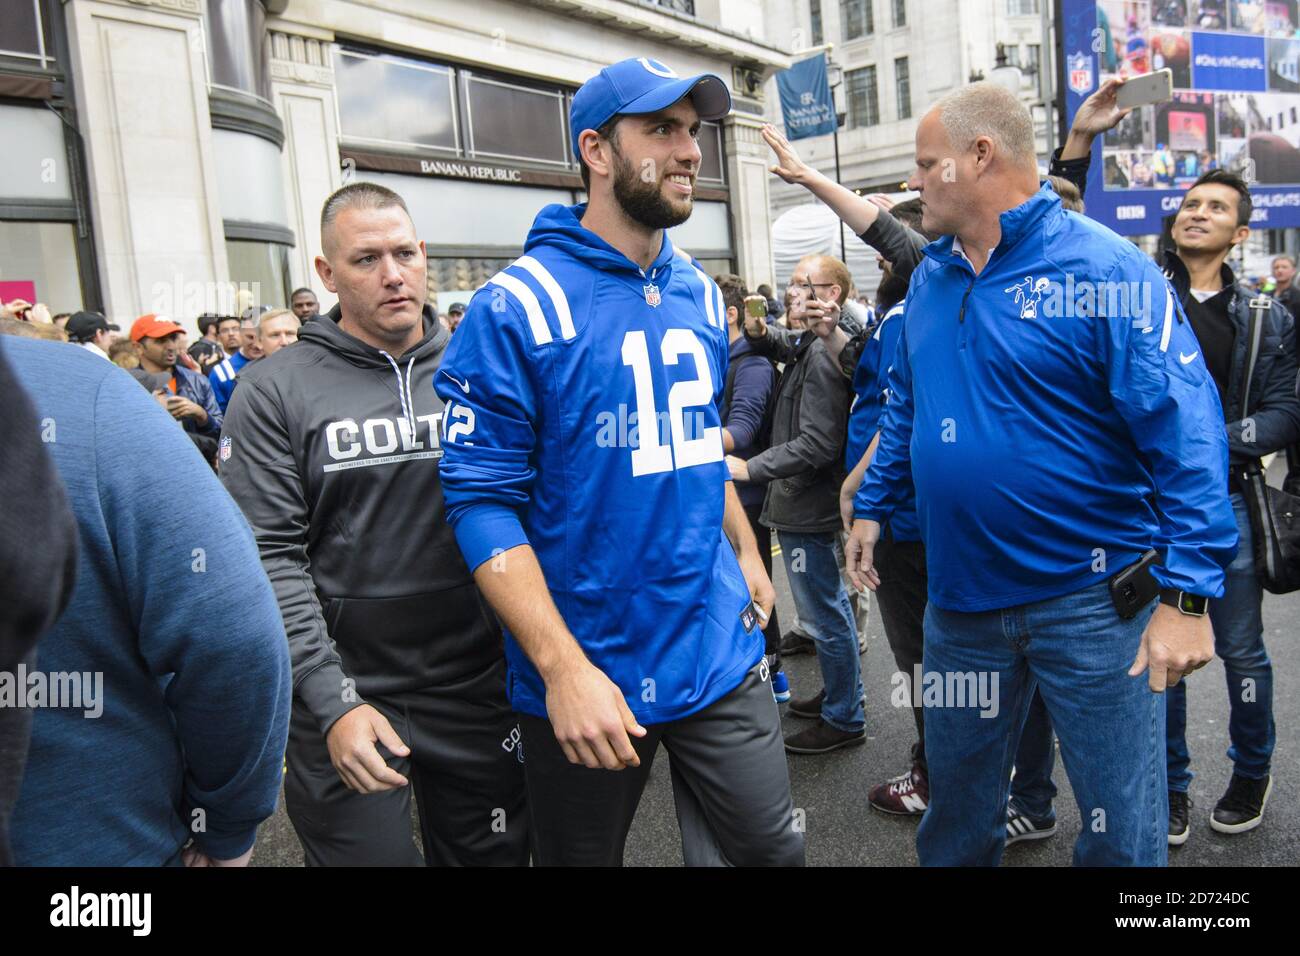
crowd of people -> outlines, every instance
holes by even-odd
[[[1006,90],[979,82],[943,98],[918,124],[914,200],[862,197],[808,166],[775,127],[763,128],[776,175],[825,204],[877,254],[882,280],[868,305],[843,261],[818,253],[797,263],[782,297],[735,274],[710,276],[664,232],[689,218],[700,157],[697,130],[732,108],[725,83],[710,75],[682,79],[644,57],[606,67],[575,94],[569,122],[589,201],[540,211],[521,256],[443,316],[428,303],[425,250],[400,195],[365,181],[342,187],[323,205],[317,275],[338,303],[323,314],[311,289],[294,290],[287,307],[198,316],[199,341],[166,315],[140,315],[126,332],[92,311],[57,317],[22,300],[3,306],[0,380],[21,473],[0,476],[6,489],[66,489],[50,495],[6,494],[3,566],[29,587],[0,623],[0,670],[104,676],[106,723],[89,725],[66,702],[28,712],[1,706],[1,745],[0,857],[21,863],[243,865],[282,788],[307,864],[617,865],[653,759],[664,745],[687,864],[802,865],[806,848],[786,763],[865,744],[869,719],[862,668],[872,593],[917,732],[902,773],[863,782],[874,810],[917,818],[921,864],[997,864],[1007,844],[1054,835],[1056,740],[1084,822],[1074,853],[1078,864],[1159,865],[1192,833],[1185,679],[1218,653],[1227,677],[1233,774],[1207,822],[1228,835],[1259,826],[1271,790],[1272,670],[1264,645],[1250,470],[1300,440],[1292,258],[1275,259],[1273,298],[1246,288],[1226,263],[1250,232],[1251,193],[1237,176],[1215,169],[1186,191],[1161,262],[1085,217],[1093,139],[1123,119],[1112,79],[1086,101],[1042,178],[1028,111]],[[822,685],[791,688],[782,661],[815,653]],[[771,572],[778,550],[793,600],[778,613]],[[780,707],[805,723],[783,738]],[[414,796],[422,852],[410,838]],[[21,338],[66,339],[78,351]]]

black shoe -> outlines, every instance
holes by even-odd
[[[782,635],[778,650],[780,656],[796,656],[800,654],[815,654],[815,641],[811,638],[797,633],[792,630]]]
[[[823,703],[825,696],[824,688],[812,697],[792,699],[788,704],[787,713],[792,716],[808,719],[817,719],[821,717]]]
[[[1170,846],[1178,846],[1184,844],[1190,836],[1190,808],[1192,802],[1189,793],[1170,790],[1168,794],[1169,810],[1168,835],[1167,839]]]
[[[1261,823],[1266,802],[1271,791],[1271,774],[1261,779],[1250,779],[1234,773],[1225,793],[1213,810],[1210,821],[1212,829],[1225,834],[1243,833],[1253,829]]]
[[[865,729],[852,733],[838,730],[819,719],[816,724],[785,739],[784,743],[786,751],[803,754],[821,754],[845,747],[858,746],[865,743]]]

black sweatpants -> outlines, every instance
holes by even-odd
[[[529,848],[523,772],[516,719],[506,700],[504,659],[453,684],[387,698],[367,697],[366,702],[386,717],[411,753],[399,758],[377,744],[388,765],[409,779],[409,786],[373,794],[359,794],[347,788],[330,762],[327,745],[313,716],[295,700],[286,757],[285,804],[309,866],[527,865]],[[423,859],[412,840],[410,803],[414,791],[424,851]]]
[[[641,760],[640,767],[618,770],[592,769],[568,762],[547,719],[520,714],[535,864],[541,865],[622,866],[626,838],[660,742],[667,751],[685,864],[689,866],[801,866],[805,862],[802,819],[794,813],[778,709],[773,697],[766,664],[760,660],[736,689],[700,712],[673,722],[648,726],[645,738],[630,738]]]
[[[925,767],[923,708],[921,704],[920,688],[913,686],[914,668],[921,665],[923,652],[923,621],[928,598],[928,584],[924,545],[919,542],[895,542],[887,529],[875,548],[872,561],[881,580],[876,595],[884,629],[898,668],[905,674],[911,691],[912,709],[919,739],[913,749],[913,759]]]
[[[769,579],[771,579],[773,570],[772,547],[772,530],[761,523],[758,516],[762,513],[763,501],[754,504],[744,506],[744,511],[756,539],[761,558]],[[774,603],[771,616],[763,630],[765,642],[765,655],[775,655],[779,648],[781,633],[776,606]]]

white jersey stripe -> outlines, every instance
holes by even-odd
[[[717,313],[720,325],[725,326],[727,312],[724,298],[720,288],[715,282],[712,286],[716,303]],[[738,319],[743,322],[743,315]]]
[[[525,310],[529,325],[536,344],[540,345],[552,342],[552,336],[537,298],[531,289],[519,279],[503,271],[498,273],[489,280],[489,284],[496,284],[513,294]]]
[[[1165,316],[1159,349],[1162,353],[1167,351],[1171,336],[1174,314],[1174,302],[1172,293],[1167,287],[1167,299]]]
[[[561,335],[565,339],[573,339],[576,334],[567,297],[558,283],[545,266],[533,257],[526,255],[517,259],[513,264],[522,267],[534,277],[550,297],[559,321]]]
[[[699,278],[703,288],[705,309],[709,323],[714,326],[718,326],[718,322],[715,316],[715,309],[710,281],[703,272],[691,264],[691,268]]]

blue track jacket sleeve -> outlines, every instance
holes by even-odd
[[[447,516],[471,572],[498,553],[528,542],[517,511],[527,503],[535,472],[532,457],[536,443],[537,394],[529,361],[531,349],[512,301],[489,286],[473,298],[436,375],[434,388],[445,403],[440,471]]]
[[[1149,466],[1155,486],[1160,528],[1153,545],[1163,556],[1152,572],[1161,585],[1216,598],[1223,594],[1224,569],[1236,554],[1238,534],[1227,491],[1228,446],[1220,402],[1193,330],[1167,281],[1151,260],[1134,256],[1121,261],[1107,278],[1107,283],[1124,283],[1127,288],[1146,289],[1124,313],[1095,324],[1107,336],[1098,353],[1104,357],[1111,400]]]
[[[914,411],[910,365],[908,357],[906,335],[910,304],[910,295],[905,304],[903,315],[894,320],[900,327],[888,379],[889,400],[880,419],[880,440],[875,454],[854,500],[855,518],[874,520],[883,525],[887,522],[896,506],[910,494],[911,484],[910,446],[912,436]]]

